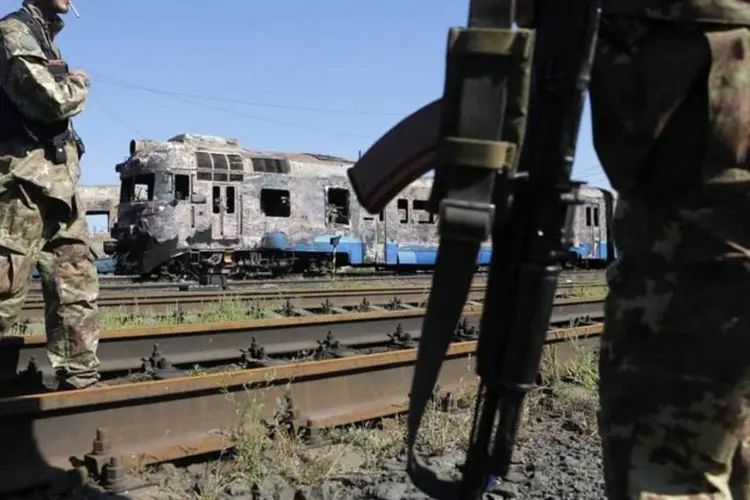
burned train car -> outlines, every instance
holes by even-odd
[[[180,279],[241,278],[292,273],[324,273],[345,267],[363,267],[401,271],[429,270],[434,266],[437,254],[437,217],[426,210],[432,179],[419,179],[401,192],[381,213],[372,216],[358,204],[345,171],[353,162],[332,156],[251,151],[243,148],[238,141],[214,136],[182,134],[165,141],[130,141],[130,156],[115,168],[120,176],[121,193],[117,221],[111,233],[113,240],[105,244],[105,251],[116,259],[115,273],[154,278]],[[612,200],[606,191],[584,187],[585,204],[577,208],[575,245],[571,250],[578,264],[609,261],[612,250],[607,244],[611,228]],[[476,257],[479,268],[490,264],[491,248],[488,242]]]
[[[616,249],[613,243],[612,231],[616,198],[612,192],[604,189],[583,185],[578,193],[582,203],[576,206],[576,210],[573,221],[573,241],[569,251],[572,257],[570,263],[577,268],[601,268],[605,266],[616,258]]]
[[[117,223],[111,233],[114,241],[108,242],[105,251],[116,258],[116,273],[169,278],[200,278],[213,275],[238,278],[267,274],[325,272],[346,266],[414,270],[434,266],[437,249],[436,217],[425,210],[432,180],[419,180],[404,190],[382,213],[372,216],[359,205],[349,183],[346,170],[352,163],[344,159],[324,155],[272,153],[246,150],[237,141],[211,136],[182,134],[165,141],[131,141],[129,157],[115,168],[120,176],[121,192]],[[478,265],[488,265],[490,252],[486,247],[478,258]]]

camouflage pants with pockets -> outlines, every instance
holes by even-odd
[[[709,500],[750,499],[749,469],[750,459],[750,155],[750,29],[739,27],[706,27],[699,30],[656,21],[608,18],[603,23],[590,87],[595,148],[611,183],[619,195],[614,224],[615,241],[621,254],[607,272],[610,289],[605,308],[605,329],[601,340],[599,430],[603,443],[605,480],[609,499],[669,500]]]
[[[80,200],[75,196],[73,213],[61,202],[44,196],[40,189],[30,183],[16,182],[0,194],[0,334],[8,335],[15,324],[28,293],[31,275],[35,266],[39,270],[45,304],[45,324],[47,339],[47,357],[62,387],[83,388],[97,382],[99,361],[96,355],[100,333],[97,300],[99,292],[97,271],[88,241],[88,228]]]

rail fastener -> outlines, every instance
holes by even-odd
[[[366,287],[355,289],[346,288],[309,290],[305,289],[269,290],[193,291],[180,292],[158,291],[131,293],[101,293],[98,303],[100,310],[114,309],[127,313],[138,312],[152,314],[159,314],[173,312],[178,309],[188,311],[227,301],[237,301],[261,303],[272,309],[281,307],[287,301],[292,307],[302,310],[319,308],[327,301],[336,308],[348,308],[357,307],[365,298],[373,308],[386,307],[396,296],[404,305],[425,302],[430,294],[430,287],[419,286],[390,287]],[[20,315],[20,320],[26,322],[41,321],[44,316],[44,302],[41,296],[30,296],[25,302]],[[562,296],[570,296],[578,287],[607,288],[604,283],[561,283],[557,292]],[[469,291],[469,300],[478,301],[483,300],[486,288],[484,284],[473,284]]]
[[[416,340],[420,337],[425,309],[416,308],[407,310],[386,311],[250,320],[238,322],[172,325],[146,328],[129,328],[105,331],[101,335],[98,350],[101,374],[117,374],[140,371],[144,359],[151,354],[156,343],[160,352],[173,366],[188,367],[192,365],[230,363],[238,361],[243,351],[255,343],[261,345],[269,356],[314,349],[330,334],[345,345],[353,347],[387,343],[390,335],[400,328]],[[30,364],[46,378],[53,374],[46,357],[46,336],[41,334],[30,335],[0,338],[0,380],[14,381],[19,373],[25,372]],[[555,302],[552,317],[552,324],[565,324],[577,320],[596,320],[603,317],[603,300],[598,299],[563,299]],[[481,303],[465,306],[464,315],[470,326],[477,326],[482,309]]]

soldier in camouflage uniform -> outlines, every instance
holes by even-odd
[[[0,20],[0,210],[0,333],[7,334],[15,322],[28,292],[31,274],[35,266],[39,269],[43,287],[48,358],[57,375],[60,390],[99,386],[97,369],[99,364],[96,354],[100,331],[97,305],[98,277],[92,251],[88,243],[88,230],[82,205],[75,189],[80,175],[79,160],[84,148],[69,120],[84,109],[89,81],[84,71],[67,69],[53,40],[63,27],[61,15],[69,9],[67,0],[26,0],[21,9]]]
[[[602,25],[590,87],[594,145],[610,182],[620,195],[613,225],[620,258],[607,272],[610,291],[606,304],[606,324],[600,351],[600,423],[608,496],[613,499],[750,499],[748,468],[750,456],[750,195],[750,0],[604,0]]]
[[[600,432],[603,442],[605,480],[609,499],[676,499],[687,500],[750,499],[748,468],[750,453],[750,163],[750,0],[603,0],[603,18],[590,87],[594,144],[608,178],[620,195],[613,225],[620,258],[608,270],[609,291],[600,357]]]

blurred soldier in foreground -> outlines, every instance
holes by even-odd
[[[33,269],[36,265],[40,271],[46,307],[45,314],[49,361],[56,372],[60,390],[98,386],[98,360],[96,356],[100,331],[97,306],[98,290],[97,270],[88,241],[88,230],[82,204],[76,193],[76,185],[80,177],[79,160],[84,147],[71,125],[70,118],[83,111],[90,79],[80,70],[69,70],[53,41],[64,26],[60,14],[68,13],[68,0],[26,0],[21,9],[0,20],[0,207],[0,333],[8,335],[26,298]]]
[[[748,472],[750,428],[748,421],[750,386],[750,186],[748,147],[750,137],[750,3],[746,0],[605,0],[590,89],[594,145],[609,180],[619,194],[614,227],[620,258],[608,271],[609,292],[600,359],[600,432],[603,442],[605,476],[609,499],[750,499]]]

